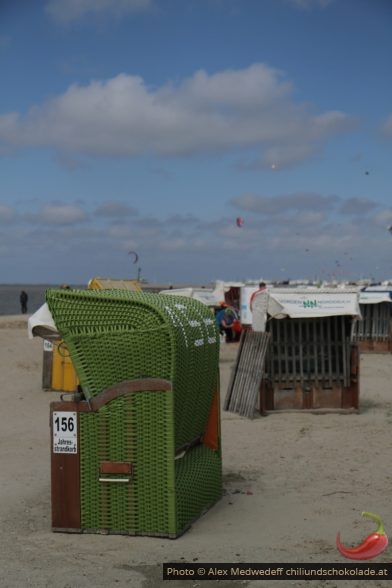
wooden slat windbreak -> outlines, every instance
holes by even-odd
[[[258,399],[260,384],[263,377],[265,358],[270,338],[270,333],[249,331],[243,331],[241,335],[241,339],[236,361],[236,365],[233,369],[232,374],[224,404],[224,410],[237,413],[241,416],[253,418]]]
[[[383,302],[378,304],[360,304],[362,320],[356,321],[354,337],[359,341],[367,339],[371,339],[380,341],[389,339],[391,335],[391,302]]]
[[[350,320],[343,316],[307,319],[292,319],[288,318],[272,320],[268,323],[271,336],[271,343],[269,347],[266,362],[266,372],[270,381],[284,388],[290,388],[298,384],[302,386],[313,385],[324,387],[330,387],[334,384],[348,386],[350,382]]]

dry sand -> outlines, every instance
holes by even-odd
[[[361,371],[360,414],[275,414],[250,420],[222,411],[222,431],[224,474],[224,495],[220,502],[192,526],[188,532],[176,540],[142,537],[51,533],[49,403],[59,398],[59,393],[41,391],[43,341],[27,339],[26,317],[0,317],[1,416],[0,441],[1,470],[0,503],[0,587],[46,587],[67,588],[112,586],[141,588],[198,586],[208,588],[218,585],[222,588],[270,586],[271,582],[259,580],[253,581],[162,581],[162,562],[333,562],[348,563],[335,549],[336,534],[341,529],[343,542],[352,546],[374,530],[374,522],[360,516],[363,510],[377,513],[383,519],[387,532],[392,533],[392,458],[392,355],[361,355]],[[237,350],[237,344],[221,346],[221,397],[223,403]],[[387,586],[387,581],[314,580],[309,584],[313,587]],[[304,586],[306,581],[278,581],[272,585],[296,587]],[[391,562],[392,545],[373,562]]]

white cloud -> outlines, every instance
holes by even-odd
[[[344,113],[333,111],[315,114],[309,106],[294,102],[291,85],[280,72],[262,64],[256,64],[241,70],[229,70],[209,75],[202,70],[177,85],[171,83],[156,89],[148,88],[141,77],[122,74],[106,81],[94,81],[86,86],[73,85],[63,94],[43,104],[35,106],[26,114],[6,113],[0,116],[0,147],[35,146],[51,147],[64,152],[114,157],[136,156],[148,153],[163,156],[178,156],[197,153],[226,152],[233,150],[254,149],[260,154],[258,165],[268,165],[272,162],[280,167],[306,159],[326,141],[329,136],[349,130],[354,122]]]
[[[246,170],[269,169],[277,171],[281,169],[289,167],[314,157],[318,154],[320,149],[316,142],[306,142],[302,144],[284,144],[277,146],[270,147],[265,149],[261,157],[248,161],[240,161],[237,167],[241,170]]]
[[[381,227],[382,226],[387,227],[391,225],[392,225],[392,209],[385,209],[377,213],[374,217],[374,221],[376,225]]]
[[[161,247],[162,250],[167,252],[178,251],[182,251],[186,250],[189,246],[190,245],[189,241],[188,241],[184,239],[177,239],[175,240],[163,240]]]
[[[300,193],[288,194],[273,196],[258,196],[254,194],[247,193],[231,200],[232,204],[240,209],[261,214],[268,216],[280,215],[285,212],[290,211],[306,213],[312,212],[319,213],[327,210],[332,211],[339,199],[336,195],[324,196],[317,193],[307,192]]]
[[[95,15],[106,16],[111,15],[118,17],[147,10],[152,7],[152,0],[48,0],[46,7],[47,13],[56,21],[62,23],[69,23],[91,15]]]
[[[321,222],[324,221],[327,215],[323,212],[319,211],[306,211],[296,217],[296,221],[299,228],[310,226],[315,226],[320,225]]]
[[[235,223],[233,219],[224,219],[216,229],[219,236],[227,239],[238,245],[238,243],[243,237],[243,231],[238,228]],[[246,228],[247,232],[252,231],[252,229],[247,226]]]
[[[69,225],[85,221],[87,217],[86,213],[79,207],[67,205],[50,204],[43,207],[39,212],[36,218],[37,221],[50,225]]]
[[[335,0],[289,0],[290,3],[296,7],[301,9],[306,10],[314,8],[325,8],[333,2]]]
[[[60,166],[72,172],[73,171],[85,168],[87,167],[85,162],[81,158],[75,157],[70,153],[60,152],[56,154],[57,160]]]
[[[110,202],[106,202],[96,208],[95,214],[98,216],[115,218],[120,217],[134,216],[138,214],[138,211],[133,207],[125,203],[117,201]]]
[[[312,118],[312,125],[314,128],[313,132],[314,132],[316,137],[320,133],[333,133],[337,132],[346,124],[347,120],[347,116],[343,113],[339,111],[328,111]],[[352,118],[351,122],[354,124],[354,120]]]
[[[130,226],[129,225],[121,224],[115,224],[108,228],[107,233],[111,238],[118,239],[130,239],[132,234],[132,230]]]
[[[383,131],[386,136],[392,138],[392,114],[390,114],[386,120],[383,126]]]
[[[16,217],[15,211],[11,208],[7,206],[3,205],[0,205],[0,223],[9,223],[14,221]]]
[[[16,214],[14,223],[4,222],[0,234],[0,257],[3,265],[16,258],[20,267],[26,255],[25,243],[29,243],[29,263],[32,268],[41,268],[41,280],[54,280],[85,283],[95,274],[110,277],[135,277],[139,267],[149,280],[179,282],[185,280],[195,283],[200,280],[256,278],[262,264],[263,277],[288,278],[341,275],[355,278],[364,273],[370,275],[374,268],[374,259],[385,259],[383,270],[390,277],[390,259],[388,246],[390,239],[387,227],[392,224],[392,209],[377,205],[370,215],[368,206],[363,207],[363,223],[355,213],[355,199],[346,200],[339,196],[325,196],[315,193],[298,193],[263,197],[250,194],[239,197],[238,202],[247,213],[242,213],[246,223],[239,229],[235,223],[236,213],[230,214],[228,202],[224,209],[224,216],[205,219],[189,214],[160,217],[128,217],[123,220],[107,216],[88,215],[76,204],[50,203],[27,216]],[[136,251],[140,257],[136,265],[129,255],[128,251]],[[10,210],[3,204],[0,208],[0,220],[5,211],[5,221]],[[347,203],[346,215],[341,213],[343,206]],[[281,267],[288,273],[283,276]]]
[[[372,210],[377,207],[377,203],[363,198],[353,197],[343,201],[340,210],[343,214],[355,215],[356,216],[365,215]]]
[[[195,216],[191,214],[185,215],[175,214],[168,218],[168,225],[175,227],[186,227],[188,228],[197,226],[200,222],[200,219]]]

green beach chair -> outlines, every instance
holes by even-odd
[[[58,331],[68,347],[83,393],[83,400],[79,402],[56,402],[51,404],[52,426],[59,414],[72,414],[77,428],[77,450],[71,454],[52,449],[52,530],[103,532],[177,537],[221,497],[222,489],[219,402],[219,340],[213,315],[206,306],[195,300],[183,297],[132,292],[124,290],[72,290],[50,289],[45,296]]]

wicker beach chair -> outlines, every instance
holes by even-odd
[[[207,307],[193,299],[118,290],[71,290],[49,289],[45,297],[57,327],[68,348],[79,379],[85,401],[52,403],[51,412],[76,411],[78,426],[78,452],[72,455],[52,454],[52,525],[54,530],[63,530],[135,534],[177,537],[196,519],[220,498],[222,490],[219,418],[219,383],[218,379],[219,341],[213,315]],[[71,485],[65,478],[67,473],[75,479]]]

